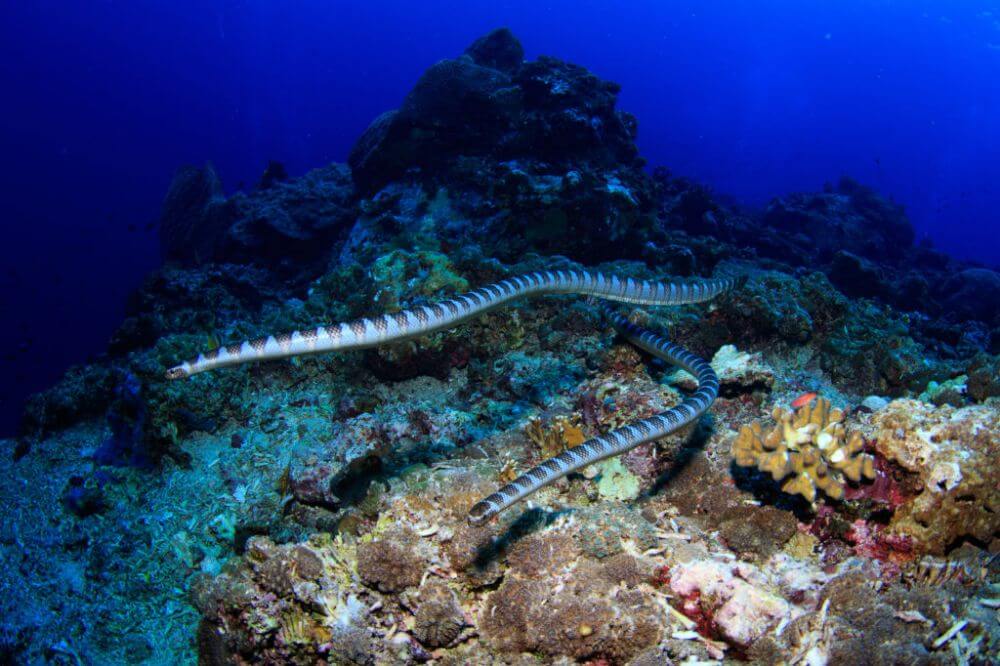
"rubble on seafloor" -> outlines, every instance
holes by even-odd
[[[77,368],[29,403],[23,438],[1,442],[11,472],[0,478],[6,516],[0,527],[0,661],[16,663],[535,664],[832,663],[988,664],[1000,655],[1000,535],[998,325],[992,277],[918,245],[900,208],[848,179],[817,194],[792,195],[755,214],[719,203],[708,189],[659,170],[647,175],[635,147],[635,119],[615,108],[617,86],[553,57],[527,62],[510,32],[497,31],[428,71],[398,109],[379,118],[359,141],[349,161],[291,179],[272,164],[257,191],[225,197],[212,167],[181,171],[165,204],[164,245],[171,262],[136,292],[106,360]],[[745,288],[705,305],[630,310],[631,317],[711,360],[720,378],[720,397],[697,425],[561,479],[481,527],[465,521],[470,506],[530,467],[586,439],[677,405],[694,378],[650,359],[613,333],[596,305],[570,295],[518,302],[453,329],[378,348],[227,369],[167,384],[164,369],[203,348],[268,333],[411,307],[526,271],[586,267],[638,280],[734,272],[750,277]]]

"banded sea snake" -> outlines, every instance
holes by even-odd
[[[741,285],[746,278],[725,277],[687,283],[639,281],[587,271],[541,271],[507,279],[435,304],[369,318],[265,337],[214,349],[168,370],[167,378],[176,379],[223,367],[261,360],[370,347],[415,337],[451,327],[518,298],[546,294],[579,294],[620,302],[651,305],[679,305],[706,301]],[[471,523],[480,524],[537,490],[576,470],[665,436],[693,422],[711,406],[718,393],[718,379],[708,363],[662,337],[630,322],[624,317],[605,308],[616,328],[632,343],[651,354],[688,371],[698,379],[698,389],[673,408],[588,440],[540,464],[473,506],[468,517]]]

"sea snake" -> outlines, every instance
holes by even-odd
[[[698,379],[698,389],[675,407],[654,416],[640,420],[586,441],[540,464],[473,506],[468,517],[472,524],[482,523],[537,490],[576,470],[599,461],[628,451],[640,445],[663,437],[693,422],[710,407],[716,398],[719,386],[716,374],[708,363],[679,346],[654,333],[635,324],[609,308],[604,309],[614,325],[630,342],[653,355],[685,369]]]
[[[260,360],[274,359],[339,350],[359,349],[415,337],[451,327],[521,297],[555,293],[580,294],[621,302],[652,305],[679,305],[706,301],[741,285],[745,277],[723,277],[688,283],[662,282],[627,279],[582,270],[556,270],[535,272],[506,279],[439,303],[379,316],[265,337],[217,348],[169,369],[166,373],[168,379],[178,379],[209,370]],[[694,421],[711,406],[717,394],[718,381],[709,364],[680,347],[608,310],[613,324],[636,346],[692,373],[699,381],[698,389],[674,408],[591,439],[550,459],[524,474],[472,507],[468,519],[473,524],[482,523],[533,492],[571,472],[603,459],[623,453],[639,445],[665,436]]]

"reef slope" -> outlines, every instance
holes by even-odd
[[[790,195],[756,212],[727,203],[703,186],[644,165],[635,146],[637,121],[616,107],[618,87],[577,66],[548,56],[527,62],[515,37],[503,29],[478,39],[463,55],[432,65],[397,108],[375,119],[348,159],[292,179],[273,163],[255,190],[226,197],[211,165],[180,170],[164,204],[161,232],[167,263],[137,291],[104,359],[77,369],[29,402],[21,438],[0,442],[9,472],[0,478],[5,514],[0,533],[0,661],[13,663],[658,664],[704,661],[779,663],[986,663],[997,656],[998,432],[1000,417],[1000,279],[988,268],[963,264],[915,241],[902,208],[847,178],[821,192]],[[585,268],[638,280],[745,274],[746,286],[710,304],[626,310],[637,321],[711,360],[721,383],[719,399],[699,424],[563,479],[484,526],[467,524],[468,508],[516,474],[582,440],[677,405],[693,379],[653,361],[616,335],[597,305],[568,295],[521,301],[446,331],[374,349],[231,368],[167,383],[164,370],[209,346],[421,305],[527,271]]]

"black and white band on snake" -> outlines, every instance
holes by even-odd
[[[211,350],[168,370],[167,378],[176,379],[223,367],[257,361],[344,350],[358,349],[415,337],[451,327],[521,297],[549,294],[580,294],[619,302],[653,305],[675,305],[703,302],[742,285],[746,277],[724,277],[692,282],[660,282],[626,279],[588,271],[538,271],[504,280],[448,300],[395,313],[264,337]],[[634,344],[652,354],[689,371],[698,379],[699,388],[679,405],[659,415],[638,421],[583,443],[541,464],[475,505],[470,512],[469,521],[475,524],[483,522],[531,493],[573,471],[603,459],[623,453],[639,445],[665,436],[691,423],[709,408],[717,395],[718,381],[709,364],[680,347],[608,310],[614,324]]]
[[[640,281],[586,271],[570,270],[566,271],[541,271],[507,279],[435,304],[383,315],[260,338],[213,349],[168,370],[167,378],[176,379],[219,368],[257,361],[279,359],[303,355],[363,348],[411,338],[455,326],[469,319],[521,297],[549,294],[580,294],[621,302],[652,305],[676,305],[703,302],[737,286],[741,278],[718,278],[688,283]]]
[[[719,386],[716,374],[708,363],[679,346],[652,332],[630,322],[622,316],[605,308],[616,328],[632,343],[653,355],[688,371],[698,379],[698,388],[675,407],[649,418],[643,419],[589,440],[540,464],[472,507],[468,517],[471,524],[480,524],[543,487],[574,471],[604,459],[624,453],[640,445],[666,436],[697,420],[713,403],[717,395]]]

